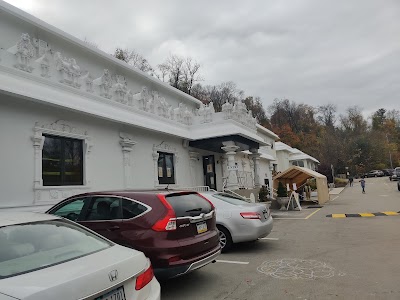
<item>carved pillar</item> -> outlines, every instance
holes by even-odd
[[[34,188],[40,187],[43,185],[42,174],[42,153],[45,137],[39,132],[37,130],[32,138],[34,150]]]
[[[198,152],[190,151],[189,150],[190,166],[191,178],[192,186],[196,186],[197,184],[196,167],[195,169],[198,160],[199,154]]]
[[[152,157],[153,157],[154,167],[154,187],[155,187],[159,185],[158,178],[158,163],[159,153],[155,150],[153,150]]]
[[[259,152],[258,154],[258,149],[253,149],[255,148],[251,149],[250,148],[251,155],[254,165],[254,186],[255,188],[259,188],[261,187],[260,180],[260,158],[261,154]]]
[[[125,136],[121,136],[120,144],[122,148],[123,157],[123,161],[124,183],[124,188],[126,189],[132,187],[133,178],[132,174],[132,170],[131,153],[133,149],[133,146],[137,143],[130,139],[131,138]]]
[[[235,190],[239,189],[237,173],[237,166],[235,160],[236,151],[241,147],[236,146],[234,142],[224,142],[224,146],[220,148],[226,152],[227,162],[227,183],[226,188],[231,190]]]

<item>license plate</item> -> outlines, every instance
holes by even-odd
[[[116,289],[111,291],[108,293],[96,298],[95,300],[126,300],[123,287],[120,287]]]
[[[199,223],[195,224],[197,225],[197,230],[198,234],[200,234],[206,232],[208,230],[207,227],[207,223],[203,222],[205,223]]]

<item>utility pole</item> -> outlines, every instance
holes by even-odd
[[[390,166],[392,170],[393,168],[392,158],[391,154],[389,141],[388,136],[388,134],[386,134],[387,141],[388,145],[389,152]]]

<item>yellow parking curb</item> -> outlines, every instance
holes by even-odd
[[[374,217],[375,215],[371,213],[360,213],[360,216],[363,217]]]
[[[332,214],[332,218],[346,218],[346,215],[344,214]]]
[[[399,213],[392,211],[389,211],[385,212],[381,212],[389,216],[399,215]]]

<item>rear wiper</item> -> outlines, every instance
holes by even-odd
[[[188,212],[193,212],[200,211],[203,209],[201,208],[194,208],[196,209],[192,209],[185,211]]]

